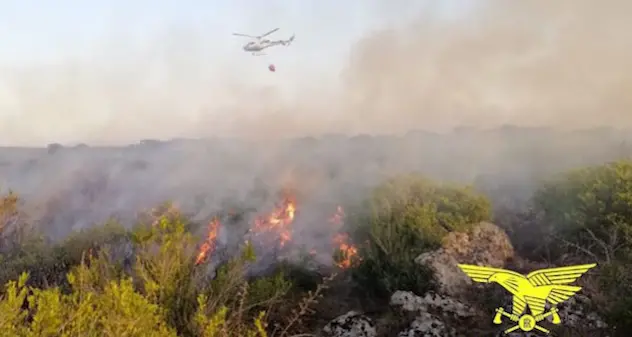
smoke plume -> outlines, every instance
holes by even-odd
[[[369,35],[355,46],[345,77],[347,90],[343,95],[351,100],[350,107],[345,110],[354,113],[358,130],[381,131],[404,131],[412,126],[431,130],[451,128],[461,125],[491,127],[505,124],[575,128],[616,125],[629,127],[632,122],[632,98],[627,94],[632,88],[632,40],[627,37],[632,24],[627,18],[632,11],[632,4],[625,1],[530,1],[514,2],[489,0],[480,2],[473,12],[455,21],[437,20],[423,13],[415,23]]]
[[[91,142],[124,143],[146,138],[229,136],[274,138],[327,132],[364,133],[404,132],[411,129],[443,130],[464,125],[490,127],[505,124],[577,128],[596,126],[629,126],[632,122],[630,90],[632,81],[632,41],[627,35],[632,29],[632,4],[623,0],[600,2],[581,0],[507,2],[499,0],[484,0],[452,20],[436,17],[436,13],[423,7],[415,19],[369,32],[352,46],[348,60],[337,60],[344,64],[338,83],[331,82],[339,68],[333,67],[320,76],[299,59],[287,64],[280,64],[278,73],[266,74],[265,61],[234,57],[233,45],[221,47],[221,40],[209,44],[194,27],[174,29],[158,36],[155,41],[106,43],[89,58],[68,60],[61,64],[2,69],[3,109],[14,113],[3,118],[0,128],[1,142],[13,144],[40,144],[48,142]],[[311,47],[326,51],[326,39],[299,44],[300,35],[296,45],[287,50]],[[386,12],[389,6],[367,3]]]

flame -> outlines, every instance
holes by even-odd
[[[338,245],[338,249],[340,253],[340,260],[335,262],[338,267],[342,269],[346,269],[351,267],[353,263],[357,258],[358,251],[356,247],[349,243],[349,239],[348,234],[344,233],[339,233],[334,236],[333,240],[336,245]]]
[[[346,233],[336,233],[333,238],[333,244],[336,246],[339,253],[338,259],[335,263],[340,269],[347,269],[351,267],[354,261],[358,260],[358,249],[349,242],[349,235]],[[345,213],[342,206],[337,206],[336,211],[333,216],[328,221],[339,229],[343,226]]]
[[[207,257],[209,255],[214,251],[216,245],[216,241],[220,224],[218,219],[214,218],[208,225],[208,233],[206,241],[201,246],[194,265],[198,265],[204,261]]]
[[[296,209],[295,202],[289,198],[286,198],[280,207],[275,208],[268,216],[255,219],[254,229],[253,230],[258,233],[269,232],[274,232],[278,233],[280,247],[284,247],[287,242],[291,241],[292,237],[292,233],[290,225],[294,221]]]
[[[291,198],[285,198],[281,204],[265,216],[261,216],[256,218],[250,232],[257,236],[261,234],[268,234],[278,241],[278,245],[282,248],[292,240],[292,224],[295,218],[296,212],[296,202]],[[336,250],[335,265],[342,269],[348,269],[359,259],[357,247],[350,243],[349,234],[343,232],[339,232],[332,237],[332,243]],[[208,237],[201,247],[195,263],[197,265],[203,262],[216,248],[216,240],[220,223],[217,219],[213,219],[208,226]],[[330,223],[335,226],[337,231],[343,227],[345,213],[341,206],[337,206],[336,211],[329,219]],[[309,254],[313,256],[317,254],[316,249],[310,249]]]

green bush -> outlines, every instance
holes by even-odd
[[[534,210],[540,217],[539,222],[547,227],[545,232],[563,240],[566,244],[557,253],[565,253],[568,248],[572,248],[601,261],[608,262],[614,259],[622,258],[629,259],[632,246],[632,161],[620,161],[604,165],[574,170],[563,174],[545,183],[535,194],[533,199]]]
[[[25,217],[20,207],[21,201],[16,193],[9,191],[0,195],[0,262],[2,266],[0,269],[0,284],[4,284],[10,280],[17,279],[23,271],[31,269],[47,269],[45,268],[31,268],[37,265],[41,266],[47,264],[43,261],[52,261],[49,247],[46,243],[42,236],[38,235],[34,227],[25,221]]]
[[[121,225],[114,222],[110,222],[105,224],[74,232],[66,239],[57,243],[48,242],[38,235],[36,228],[30,228],[33,232],[17,241],[10,250],[0,255],[4,261],[2,270],[0,270],[0,281],[3,285],[10,280],[14,280],[23,272],[29,272],[29,285],[36,286],[67,286],[66,275],[72,268],[80,264],[83,256],[86,252],[122,243],[128,239],[129,234]]]
[[[126,229],[118,223],[111,221],[104,224],[73,232],[70,236],[59,242],[51,242],[45,239],[38,227],[26,221],[26,216],[20,208],[21,202],[18,196],[14,192],[9,192],[5,195],[0,197],[0,261],[2,265],[0,272],[0,284],[5,284],[9,281],[17,279],[22,272],[29,272],[29,285],[38,287],[49,286],[56,286],[67,287],[66,274],[74,267],[80,264],[83,256],[86,252],[113,245],[119,245],[129,240],[130,235]]]
[[[39,289],[26,286],[27,274],[23,274],[17,282],[13,281],[7,284],[7,291],[0,304],[0,308],[3,314],[0,318],[0,328],[5,336],[43,337],[70,336],[68,337],[91,336],[176,336],[175,331],[167,326],[163,318],[162,308],[149,302],[146,298],[134,290],[132,281],[128,279],[110,281],[97,291],[85,287],[82,271],[68,275],[68,280],[74,289],[73,293],[65,294],[58,288]],[[24,303],[28,303],[28,310],[24,310]]]
[[[192,236],[187,230],[187,224],[184,218],[169,215],[161,217],[154,224],[140,225],[133,230],[132,239],[135,244],[135,254],[136,258],[133,269],[137,285],[150,300],[166,309],[166,316],[170,325],[176,327],[179,333],[183,333],[191,329],[190,319],[195,311],[197,297],[196,290],[196,271],[192,257],[195,252],[195,242]]]
[[[51,260],[32,264],[12,265],[25,267],[25,271],[39,271],[40,264],[47,265],[56,257],[63,265],[53,271],[55,275],[67,270],[62,283],[44,285],[39,282],[29,282],[25,272],[17,281],[7,282],[0,298],[0,330],[8,336],[162,336],[267,337],[270,324],[285,327],[280,335],[285,337],[292,326],[300,329],[298,316],[305,314],[307,306],[312,305],[314,298],[309,295],[306,303],[299,306],[298,314],[278,319],[277,308],[293,285],[282,269],[270,276],[251,279],[244,277],[247,266],[256,259],[252,245],[246,244],[243,248],[243,253],[221,265],[216,271],[215,277],[210,280],[205,266],[195,266],[197,245],[189,231],[191,224],[177,214],[171,213],[135,227],[130,233],[115,223],[76,233],[60,244],[51,246],[44,243],[42,256],[49,256]],[[118,244],[132,244],[135,258],[130,268],[123,268],[123,261],[113,258],[110,252]]]
[[[627,336],[626,332],[632,328],[632,265],[627,261],[625,262],[617,262],[607,265],[602,266],[599,278],[599,286],[600,294],[603,298],[603,302],[601,310],[605,313],[605,317],[610,325],[616,327],[621,336]]]
[[[252,279],[246,279],[244,272],[248,264],[256,260],[253,247],[249,244],[244,245],[241,255],[236,256],[217,268],[214,278],[209,282],[205,266],[195,266],[194,258],[196,251],[196,243],[188,230],[191,226],[186,220],[178,215],[171,214],[163,217],[149,225],[139,225],[132,234],[136,255],[134,270],[137,285],[150,300],[165,309],[165,317],[169,325],[175,327],[180,336],[260,336],[267,323],[263,321],[268,318],[263,309],[271,310],[271,306],[278,303],[293,284],[280,273],[271,276]]]
[[[489,200],[466,187],[438,184],[415,175],[405,175],[387,181],[376,188],[370,197],[361,207],[349,215],[349,221],[354,230],[355,241],[369,243],[360,246],[360,254],[362,261],[354,271],[354,276],[358,283],[368,287],[368,290],[379,296],[386,296],[396,290],[408,290],[422,293],[429,289],[430,272],[414,263],[414,259],[421,253],[440,246],[442,238],[449,232],[466,230],[473,224],[489,219],[491,213]]]
[[[551,238],[549,250],[553,259],[566,255],[581,256],[584,262],[598,262],[599,266],[598,282],[601,307],[610,323],[620,331],[626,331],[632,328],[632,288],[630,287],[632,267],[632,161],[619,161],[613,163],[574,170],[564,173],[546,182],[535,194],[533,199],[534,211],[538,216],[538,225],[543,228],[542,233]]]

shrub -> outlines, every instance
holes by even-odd
[[[7,232],[10,228],[18,219],[19,215],[19,211],[18,207],[19,199],[17,195],[12,191],[8,191],[8,193],[4,195],[0,196],[0,238],[4,238]]]
[[[2,254],[4,260],[3,267],[0,271],[0,282],[5,283],[10,280],[15,279],[23,272],[29,272],[29,285],[36,286],[67,286],[66,275],[72,268],[80,264],[83,253],[113,246],[118,246],[128,239],[128,232],[119,224],[112,222],[72,233],[69,237],[62,241],[54,244],[43,239],[34,228],[32,233],[15,242],[11,249]]]
[[[619,330],[627,330],[632,328],[632,289],[629,285],[632,260],[632,161],[619,161],[602,165],[573,170],[562,174],[544,183],[534,196],[533,200],[534,210],[538,215],[538,223],[551,238],[549,250],[554,258],[569,254],[574,256],[578,253],[582,256],[599,263],[600,271],[598,276],[599,292],[603,298],[601,306],[611,324]],[[583,262],[589,262],[584,257]]]
[[[194,262],[192,258],[195,247],[195,243],[191,234],[187,231],[185,220],[179,217],[161,216],[155,224],[143,225],[138,226],[132,234],[136,258],[133,269],[137,284],[152,301],[166,309],[166,314],[170,325],[176,327],[180,333],[188,330],[190,325],[189,319],[195,310],[196,299]]]
[[[0,304],[3,314],[0,318],[0,329],[8,336],[42,337],[67,336],[157,336],[176,336],[175,331],[165,324],[161,307],[151,303],[134,289],[131,280],[125,279],[109,282],[99,291],[82,289],[84,280],[76,274],[69,274],[68,281],[76,290],[69,294],[65,294],[57,287],[45,289],[32,288],[26,285],[27,274],[23,274],[17,282],[13,281],[7,284],[7,292]],[[26,303],[28,310],[23,310]]]
[[[429,271],[414,263],[414,259],[420,254],[430,249],[439,248],[443,236],[452,231],[466,230],[473,224],[489,219],[491,211],[489,201],[484,197],[465,187],[438,184],[415,175],[405,175],[389,180],[377,187],[361,208],[350,214],[349,221],[355,229],[354,236],[357,242],[369,242],[359,248],[362,261],[354,272],[355,279],[376,295],[387,295],[396,290],[408,290],[423,294],[428,288],[431,275]]]
[[[231,259],[216,269],[214,278],[210,281],[204,265],[196,266],[194,262],[195,242],[187,229],[191,226],[183,218],[172,213],[162,217],[148,225],[139,225],[132,234],[135,245],[136,259],[133,269],[137,285],[150,300],[165,309],[166,320],[182,336],[260,336],[260,329],[266,325],[264,321],[267,317],[261,316],[262,308],[269,309],[269,305],[281,298],[290,286],[280,273],[271,277],[247,280],[244,271],[248,264],[256,259],[252,245],[244,245],[242,254]]]
[[[600,296],[603,296],[605,301],[601,306],[601,310],[605,312],[605,316],[608,322],[611,326],[616,327],[616,331],[622,336],[627,336],[626,332],[632,328],[632,276],[630,263],[628,261],[613,263],[602,267],[599,279]]]
[[[14,280],[18,278],[21,273],[26,270],[42,271],[46,269],[44,265],[51,265],[54,261],[49,246],[38,232],[34,226],[26,221],[26,217],[21,208],[21,201],[18,195],[11,191],[0,196],[0,262],[2,266],[0,270],[0,284],[4,284],[10,280]]]
[[[10,190],[0,195],[0,253],[6,256],[10,254],[22,244],[28,243],[40,239],[34,230],[34,226],[27,221],[26,216],[22,208],[22,201],[17,194]]]
[[[194,265],[195,242],[187,229],[188,225],[183,218],[166,215],[148,225],[141,225],[123,236],[132,238],[136,258],[130,271],[122,270],[120,261],[112,258],[107,245],[85,245],[86,240],[79,240],[86,232],[76,234],[65,242],[81,243],[71,247],[88,249],[83,253],[77,265],[70,267],[63,286],[37,287],[28,284],[26,272],[16,281],[7,282],[4,294],[0,299],[0,329],[11,336],[160,336],[267,337],[269,328],[274,328],[279,336],[288,336],[289,331],[300,328],[300,316],[305,315],[324,287],[318,287],[314,294],[309,294],[294,313],[277,320],[270,315],[276,312],[275,306],[280,303],[292,286],[283,269],[267,277],[245,279],[247,265],[256,259],[252,245],[244,245],[242,254],[233,258],[219,267],[211,281],[205,267]],[[277,323],[270,327],[269,322]]]
[[[600,261],[607,262],[617,258],[630,258],[632,242],[632,161],[620,161],[604,165],[572,170],[544,183],[533,198],[534,209],[540,216],[540,223],[546,227],[548,233],[566,242],[566,249],[573,248]],[[553,251],[560,254],[566,250]]]

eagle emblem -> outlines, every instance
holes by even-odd
[[[482,283],[497,283],[513,295],[513,303],[511,313],[505,311],[502,307],[497,309],[493,322],[501,325],[503,316],[509,318],[515,325],[504,331],[505,335],[519,329],[526,332],[537,330],[549,335],[550,331],[537,324],[551,315],[553,324],[560,324],[561,320],[558,313],[557,305],[567,300],[579,291],[581,287],[570,285],[590,269],[596,266],[596,264],[590,264],[544,269],[534,271],[525,276],[509,270],[472,265],[458,264],[459,268],[475,282]],[[545,312],[545,307],[548,302],[550,309]],[[529,311],[525,312],[528,307]]]

